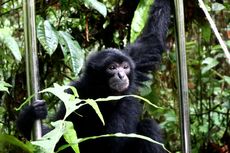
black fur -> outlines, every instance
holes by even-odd
[[[95,99],[113,95],[134,94],[138,94],[138,89],[143,83],[149,79],[147,75],[156,69],[160,64],[162,53],[165,47],[165,43],[164,42],[169,24],[170,14],[170,7],[169,0],[156,0],[150,11],[150,15],[146,25],[140,37],[132,44],[128,46],[123,50],[109,48],[91,55],[88,59],[82,77],[77,81],[71,83],[72,86],[76,87],[81,99],[90,98]],[[136,99],[129,97],[127,97],[120,100],[112,102],[98,103],[105,120],[105,125],[104,127],[96,114],[90,106],[86,105],[80,108],[77,113],[83,115],[81,116],[74,113],[69,116],[68,120],[72,121],[79,137],[85,137],[119,132],[126,133],[135,133],[147,136],[159,142],[162,142],[162,138],[160,130],[157,124],[154,120],[148,119],[141,120],[140,118],[142,113],[142,104]],[[99,139],[87,141],[80,144],[80,149],[81,153],[146,153],[164,153],[165,151],[162,146],[138,139],[124,138],[102,138]],[[118,93],[110,89],[108,83],[109,76],[105,73],[106,67],[112,62],[121,62],[124,61],[128,62],[132,71],[128,76],[130,84],[127,90]],[[19,116],[17,123],[19,130],[29,139],[33,121],[38,118],[44,118],[45,113],[43,109],[37,110],[35,104],[25,109]],[[56,117],[58,119],[62,119],[65,113],[65,109],[62,105]],[[71,152],[71,147],[70,150],[63,152]],[[42,103],[38,106],[44,106]],[[35,115],[38,114],[43,113],[43,115]]]

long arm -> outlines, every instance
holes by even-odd
[[[47,115],[47,108],[46,104],[44,100],[37,100],[32,103],[32,105],[30,105],[23,109],[20,113],[16,123],[17,125],[18,130],[23,134],[23,136],[29,140],[31,139],[31,132],[33,124],[36,119],[45,119]],[[44,126],[42,126],[42,134],[44,134],[48,132],[49,131],[48,127]]]
[[[155,1],[150,10],[149,17],[142,33],[139,38],[136,42],[143,41],[144,38],[147,37],[149,38],[153,36],[157,37],[161,43],[160,45],[163,47],[164,47],[165,40],[169,24],[170,20],[170,1],[172,0],[155,0]]]
[[[136,65],[136,70],[137,84],[142,84],[143,81],[147,81],[148,79],[147,74],[152,71],[156,70],[159,65],[160,65],[162,53],[165,48],[165,41],[168,28],[170,20],[170,1],[172,0],[155,0],[155,1],[151,8],[149,13],[149,17],[145,26],[142,33],[136,41],[125,49],[134,61]]]

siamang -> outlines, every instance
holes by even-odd
[[[119,49],[109,48],[99,52],[97,52],[89,56],[84,69],[83,74],[80,79],[69,84],[76,88],[81,99],[85,99],[89,98],[94,99],[116,95],[122,95],[137,94],[139,89],[143,85],[145,81],[149,80],[149,73],[156,70],[159,65],[160,65],[162,53],[165,48],[165,40],[170,20],[170,0],[155,0],[154,4],[151,7],[147,22],[141,34],[134,43],[129,45],[123,49]],[[68,118],[68,120],[73,122],[75,130],[77,131],[78,137],[86,137],[120,132],[127,134],[134,133],[150,137],[152,139],[162,143],[162,135],[158,124],[152,119],[141,119],[142,109],[142,105],[139,100],[132,97],[127,97],[111,102],[98,103],[100,109],[103,115],[105,121],[105,125],[103,125],[93,109],[87,105],[82,106],[76,113],[72,113]],[[120,138],[108,137],[83,142],[79,144],[81,153],[163,153],[165,151],[161,145],[155,144],[136,138]],[[30,139],[30,132],[35,119],[45,119],[47,112],[46,107],[43,101],[35,101],[35,102],[20,112],[17,122],[18,128],[25,137]],[[65,113],[65,108],[62,104],[59,111],[56,116],[56,119],[62,119]],[[65,152],[72,152],[71,147],[69,151],[63,150]],[[60,140],[62,144],[65,143]]]

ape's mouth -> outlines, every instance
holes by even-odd
[[[129,80],[127,79],[128,80],[120,81],[115,81],[117,82],[110,83],[110,88],[113,90],[118,91],[116,92],[121,93],[127,90],[129,86]]]

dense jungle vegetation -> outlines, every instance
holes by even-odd
[[[143,25],[151,0],[77,0],[36,0],[36,19],[37,45],[38,51],[40,83],[41,89],[52,87],[54,83],[65,85],[72,80],[78,78],[86,56],[92,51],[94,51],[109,47],[123,48],[127,44],[133,41],[140,32]],[[199,5],[198,0],[184,0],[185,18],[186,44],[188,77],[191,142],[192,153],[225,153],[230,152],[230,66],[227,57],[217,39],[205,15]],[[27,98],[26,76],[23,15],[23,0],[0,0],[0,134],[0,152],[30,152],[34,149],[31,143],[23,144],[25,140],[19,133],[16,128],[15,123],[18,113],[16,110]],[[158,121],[164,132],[166,148],[172,152],[181,152],[179,116],[178,89],[177,76],[175,30],[173,13],[167,40],[167,49],[164,54],[162,64],[159,71],[154,74],[151,82],[147,82],[145,87],[141,90],[140,95],[163,109],[158,109],[146,104],[144,115],[153,117]],[[205,5],[214,21],[221,36],[228,48],[230,48],[230,2],[227,0],[204,0]],[[50,116],[55,113],[58,100],[53,94],[45,93],[41,97],[47,101]]]

